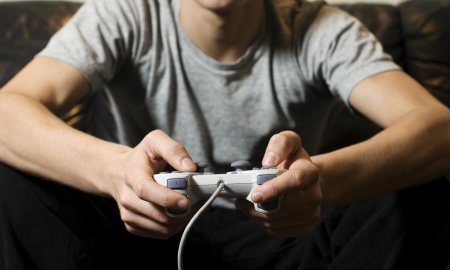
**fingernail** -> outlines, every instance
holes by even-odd
[[[252,196],[252,200],[255,202],[257,202],[261,201],[263,197],[261,192],[257,191],[253,192]]]
[[[193,162],[190,158],[184,158],[181,162],[182,166],[186,169],[192,169],[196,166],[195,165]]]
[[[270,152],[266,154],[263,160],[263,165],[268,166],[269,166],[273,165],[276,159],[276,155],[272,152]]]
[[[177,203],[177,206],[182,209],[184,209],[188,208],[188,205],[187,200],[183,199],[181,201],[180,199]]]

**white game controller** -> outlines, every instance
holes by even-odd
[[[218,197],[241,198],[245,197],[248,201],[252,202],[251,197],[252,193],[255,188],[276,177],[286,171],[273,168],[254,168],[250,170],[251,164],[247,161],[235,161],[230,165],[236,170],[223,174],[216,174],[204,172],[207,165],[203,164],[197,164],[197,172],[163,172],[154,175],[155,181],[162,185],[174,190],[186,196],[192,205],[202,200],[208,199],[214,192],[222,181],[225,185]],[[254,203],[254,206],[257,211],[267,214],[275,212],[279,209],[281,201],[281,197],[264,203]],[[166,213],[171,216],[176,217],[184,216],[188,214],[190,210],[181,212],[177,210],[170,209],[166,209]]]

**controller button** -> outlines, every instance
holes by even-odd
[[[186,189],[187,187],[187,182],[185,178],[170,178],[172,179],[167,179],[167,187],[171,189],[178,190]]]
[[[261,174],[263,175],[258,175],[257,178],[257,184],[260,185],[261,185],[270,180],[271,180],[276,177],[276,174]]]

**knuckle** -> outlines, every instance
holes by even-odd
[[[304,176],[304,173],[302,171],[298,170],[291,170],[290,173],[290,178],[291,178],[293,182],[296,187],[300,187],[302,185],[302,181]]]
[[[271,181],[270,181],[266,183],[266,189],[265,189],[269,196],[272,196],[272,194],[280,194],[280,191],[277,185],[276,185]],[[268,215],[263,215],[267,218],[270,218],[270,216]]]
[[[120,215],[122,221],[127,225],[128,222],[129,224],[132,220],[131,221],[131,216],[129,215],[127,211],[122,211]]]
[[[165,134],[162,130],[156,129],[157,130],[152,130],[154,131],[149,132],[145,138],[147,140],[151,141],[155,139],[155,138],[160,136],[164,134]]]
[[[134,178],[133,174],[131,172],[127,171],[128,172],[125,172],[124,176],[124,180],[127,185],[131,186],[132,183]]]
[[[171,145],[170,150],[171,153],[176,155],[177,154],[181,154],[187,151],[185,150],[184,146],[181,143],[175,142]]]
[[[173,236],[174,232],[167,227],[162,227],[159,232],[160,236],[163,240],[167,240]]]
[[[168,224],[169,222],[169,217],[166,215],[162,213],[159,213],[155,215],[155,219],[160,223],[164,224]]]
[[[119,204],[124,207],[127,208],[129,208],[131,205],[131,201],[129,195],[124,193],[121,193],[119,196]]]
[[[308,191],[304,198],[306,199],[305,201],[305,205],[310,209],[320,209],[323,203],[323,196],[321,192],[320,187],[312,187],[315,189],[312,191]]]
[[[313,163],[308,160],[300,160],[299,163],[299,167],[298,167],[294,170],[292,170],[292,177],[294,180],[296,185],[300,187],[302,184],[304,189],[313,186],[319,182],[320,174],[319,170]]]
[[[160,205],[166,208],[170,208],[171,204],[170,206],[170,197],[165,193],[161,195],[160,202],[161,204]]]
[[[317,181],[319,179],[320,173],[318,168],[312,162],[308,162],[307,168],[310,177],[315,181]]]
[[[128,232],[134,234],[136,233],[136,229],[133,227],[125,223],[125,227]]]
[[[137,184],[136,183],[135,191],[137,196],[141,199],[143,199],[146,193],[146,186],[144,182],[142,181]]]

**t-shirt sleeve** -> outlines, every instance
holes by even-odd
[[[46,56],[58,59],[74,67],[81,72],[90,83],[91,92],[100,89],[102,84],[112,79],[116,73],[130,56],[133,49],[133,34],[136,30],[137,26],[136,20],[131,16],[137,12],[131,1],[105,0],[88,0],[77,12],[66,25],[62,28],[52,37],[47,45],[37,56]]]
[[[359,20],[345,12],[335,7],[325,6],[319,13],[302,40],[299,44],[299,62],[301,69],[309,79],[313,82],[321,83],[325,82],[332,94],[338,96],[349,106],[349,98],[352,91],[360,82],[369,77],[385,71],[401,69],[398,65],[394,63],[391,56],[385,53],[380,43],[374,35],[369,31],[365,27]]]

